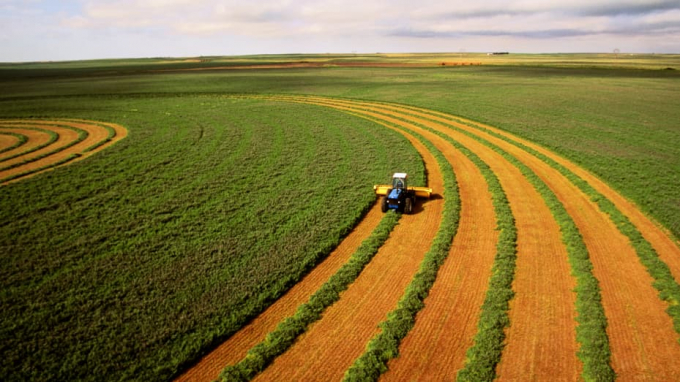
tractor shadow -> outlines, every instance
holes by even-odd
[[[424,211],[424,206],[428,203],[433,200],[440,200],[444,198],[439,194],[432,193],[429,199],[417,199],[415,204],[413,208],[412,214],[417,214],[423,211]]]

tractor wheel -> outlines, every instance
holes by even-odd
[[[413,209],[413,203],[411,198],[406,198],[405,202],[404,211],[407,214],[411,214]]]
[[[385,196],[382,200],[381,206],[381,210],[383,213],[387,212],[388,208],[388,198],[386,197]]]

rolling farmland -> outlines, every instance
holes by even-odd
[[[672,221],[636,194],[600,174],[613,150],[580,158],[569,141],[551,140],[536,116],[565,112],[571,108],[527,109],[529,128],[500,126],[483,103],[473,110],[473,101],[496,99],[491,91],[476,95],[476,86],[448,98],[437,84],[425,95],[426,85],[410,84],[411,95],[396,80],[406,71],[416,76],[460,81],[475,73],[493,73],[483,68],[391,68],[277,68],[249,74],[179,70],[176,74],[118,74],[120,90],[113,91],[109,76],[100,79],[108,94],[64,79],[26,79],[27,87],[0,101],[0,160],[6,159],[2,203],[2,303],[3,373],[19,379],[260,380],[555,380],[677,380],[680,374],[680,251]],[[409,172],[413,184],[431,187],[436,195],[418,204],[413,215],[382,214],[370,187],[398,171]],[[365,88],[342,90],[343,79],[372,71],[385,71],[394,87],[365,81]],[[662,115],[647,145],[678,136]],[[32,86],[37,81],[54,81],[63,94],[48,96]],[[676,76],[650,80],[659,93],[673,92]],[[306,78],[305,86],[263,83],[272,76]],[[597,126],[595,114],[586,107],[576,119]],[[499,101],[497,111],[512,123],[518,118]],[[604,76],[602,93],[624,80]],[[509,97],[508,104],[523,105],[525,98]],[[505,68],[495,81],[503,85],[508,73]],[[605,102],[626,104],[628,95]],[[633,174],[653,164],[642,160]],[[642,138],[635,132],[624,146]],[[530,69],[516,69],[518,80]],[[220,91],[211,79],[223,79]],[[655,195],[668,195],[664,184]]]

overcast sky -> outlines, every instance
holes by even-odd
[[[232,55],[278,53],[470,52],[502,51],[539,53],[564,52],[610,52],[615,49],[633,53],[680,53],[680,0],[392,0],[262,0],[248,1],[216,0],[0,0],[0,62],[141,57],[184,57],[204,55]]]

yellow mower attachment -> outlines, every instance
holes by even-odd
[[[432,193],[432,189],[425,187],[408,187],[407,190],[415,193],[416,197],[421,198],[430,198]],[[374,185],[374,190],[376,195],[383,196],[387,195],[388,191],[392,189],[392,185]]]

